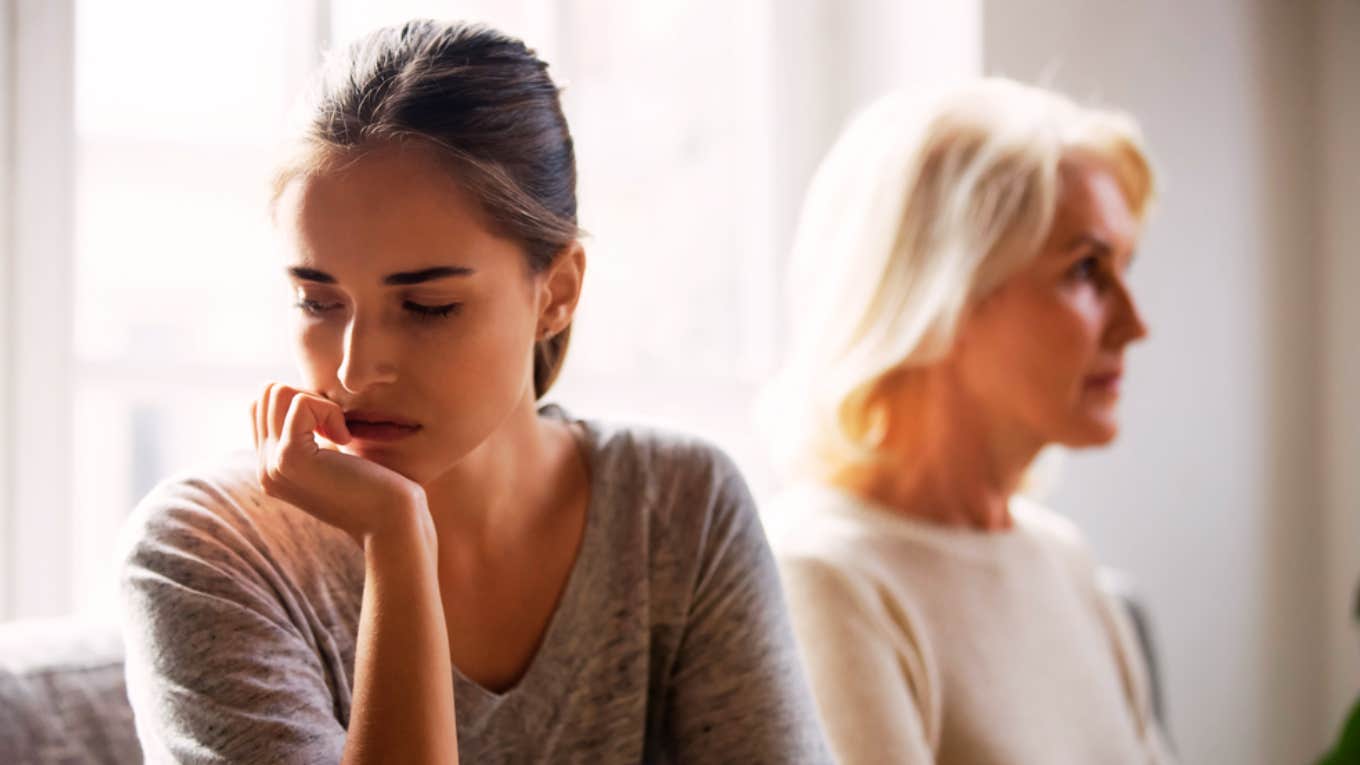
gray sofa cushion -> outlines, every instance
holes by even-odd
[[[142,761],[124,681],[121,643],[116,625],[76,620],[24,621],[0,624],[0,762],[18,765],[40,765],[100,763],[138,763]]]

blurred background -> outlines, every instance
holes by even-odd
[[[776,489],[749,414],[753,397],[776,363],[783,340],[782,268],[804,186],[821,155],[852,111],[883,91],[993,72],[1053,86],[1082,100],[1127,109],[1142,124],[1165,187],[1132,278],[1153,336],[1130,354],[1122,438],[1111,449],[1064,456],[1047,502],[1082,526],[1101,559],[1133,576],[1151,612],[1174,737],[1186,763],[1270,764],[1308,761],[1324,750],[1360,689],[1360,639],[1348,618],[1360,567],[1360,92],[1360,0],[950,0],[237,0],[229,4],[172,0],[0,0],[0,621],[109,611],[110,545],[127,511],[160,478],[251,443],[246,406],[267,379],[295,380],[285,335],[288,299],[265,208],[269,172],[288,108],[322,51],[379,25],[419,16],[484,20],[524,39],[552,64],[578,146],[581,222],[589,232],[590,275],[565,375],[551,397],[580,414],[660,422],[709,435],[736,456],[761,498]]]

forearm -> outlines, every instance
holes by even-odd
[[[452,670],[437,574],[437,541],[422,508],[405,521],[364,540],[366,574],[355,661],[354,699],[344,757],[344,763],[397,762],[422,763],[456,763],[458,756]]]

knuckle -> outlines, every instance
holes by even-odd
[[[274,468],[277,472],[277,476],[280,480],[285,475],[294,474],[300,466],[299,462],[303,455],[295,446],[286,441],[280,444],[274,463]]]

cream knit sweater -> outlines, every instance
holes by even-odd
[[[1012,501],[1013,529],[991,534],[946,527],[895,514],[829,487],[806,485],[787,492],[768,507],[765,520],[776,553],[802,653],[833,748],[843,763],[938,763],[942,765],[1170,763],[1169,750],[1151,714],[1146,667],[1125,613],[1098,589],[1095,562],[1073,524],[1020,498]]]

